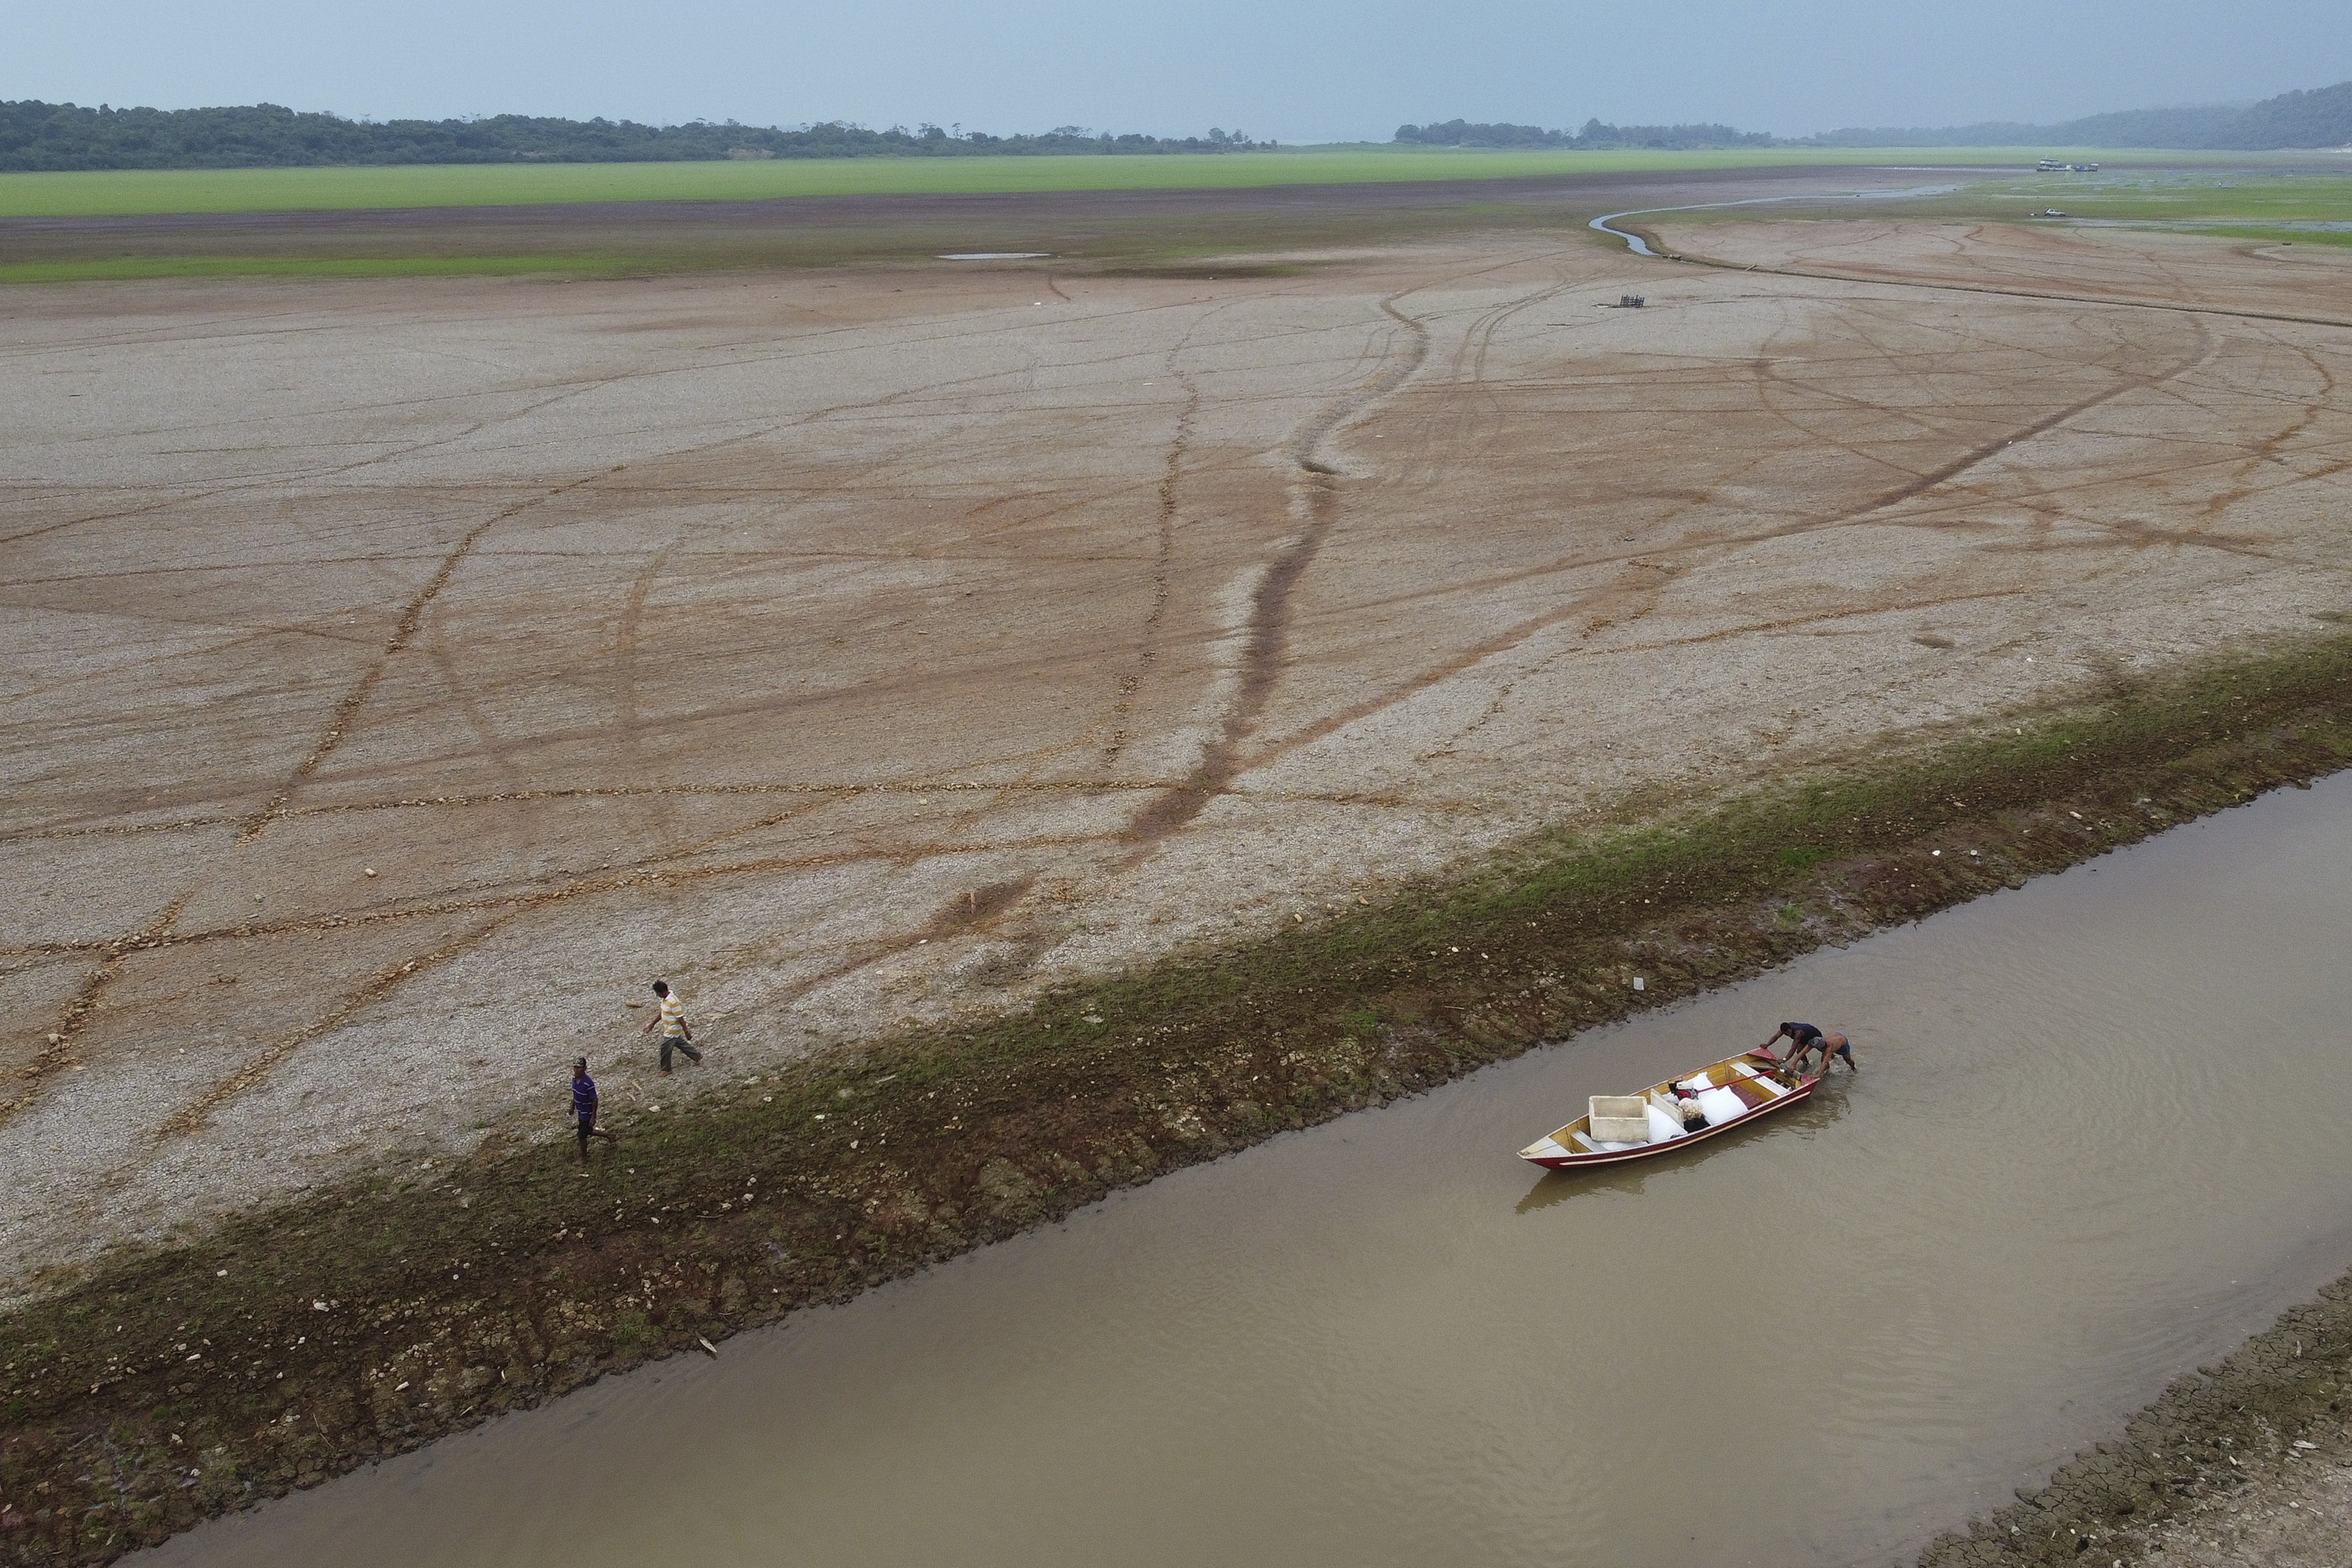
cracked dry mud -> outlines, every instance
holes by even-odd
[[[0,730],[0,953],[16,1004],[0,1047],[0,1296],[124,1237],[160,1236],[367,1163],[560,1121],[565,1062],[585,1053],[618,1104],[660,1099],[635,1001],[656,973],[682,987],[719,1079],[910,1020],[1013,1006],[1051,981],[1248,931],[1642,792],[1703,792],[2352,610],[2344,401],[2352,267],[2196,238],[1884,224],[1693,225],[1678,247],[1861,279],[1642,263],[1591,244],[1521,237],[1320,258],[1294,277],[1154,279],[949,265],[609,283],[485,282],[90,287],[16,292],[4,353],[6,722]]]

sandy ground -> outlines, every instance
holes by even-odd
[[[1711,789],[1885,736],[2083,689],[2147,664],[2294,631],[2352,608],[2344,331],[2227,312],[2352,314],[2352,268],[2176,237],[2000,231],[1870,225],[1706,226],[1689,247],[2047,289],[2161,294],[2160,310],[1681,267],[1528,237],[1329,258],[1296,277],[1139,279],[947,265],[640,282],[102,286],[10,293],[0,384],[6,718],[0,729],[0,953],[16,1000],[0,1044],[0,1291],[121,1237],[158,1235],[377,1160],[457,1149],[496,1129],[560,1125],[568,1059],[589,1055],[611,1100],[660,1101],[638,999],[663,974],[688,997],[716,1081],[907,1019],[1015,1005],[1043,983],[1262,927],[1647,788]]]

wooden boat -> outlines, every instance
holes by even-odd
[[[1570,1170],[1617,1163],[1685,1149],[1702,1140],[1747,1125],[1809,1098],[1819,1081],[1818,1075],[1801,1074],[1765,1051],[1752,1051],[1721,1060],[1694,1073],[1656,1084],[1634,1096],[1595,1096],[1586,1115],[1519,1151],[1520,1157],[1549,1170]],[[1699,1115],[1685,1122],[1685,1108],[1695,1104]],[[1643,1135],[1639,1142],[1628,1136],[1638,1129]],[[1596,1114],[1603,1135],[1595,1136]]]

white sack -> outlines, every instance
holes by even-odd
[[[1728,1088],[1710,1089],[1697,1096],[1698,1104],[1709,1125],[1717,1126],[1746,1113],[1749,1108]]]

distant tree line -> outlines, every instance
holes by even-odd
[[[1905,128],[1847,129],[1808,139],[1804,144],[1832,146],[2074,146],[2251,151],[2330,148],[2352,144],[2352,81],[2316,90],[2294,91],[2243,108],[2209,106],[2143,110],[2102,114],[2055,124],[1994,122],[1934,129]]]
[[[0,101],[0,171],[81,170],[380,164],[709,161],[728,159],[1216,153],[1270,147],[1236,130],[1176,138],[1099,132],[1074,125],[1010,137],[928,124],[878,130],[837,121],[789,129],[699,121],[677,125],[504,115],[467,119],[363,121],[267,104],[176,110],[21,101]],[[1619,127],[1591,119],[1576,132],[1462,120],[1398,127],[1393,142],[1422,146],[1591,150],[1615,148],[1684,149],[1787,146],[2092,146],[2234,150],[2307,149],[2352,145],[2352,81],[2316,90],[2290,92],[2251,106],[2154,109],[2098,115],[2053,125],[1992,121],[1958,127],[1846,129],[1790,142],[1716,123]]]
[[[1622,148],[1696,149],[1761,146],[1927,147],[1935,146],[2074,146],[2251,151],[2330,148],[2352,145],[2352,81],[2320,89],[2286,93],[2248,107],[2212,106],[2143,110],[2100,114],[2062,123],[1985,122],[1953,127],[1845,129],[1809,137],[1786,140],[1722,125],[1614,126],[1591,119],[1578,132],[1506,123],[1473,123],[1462,120],[1399,127],[1392,141],[1402,144],[1445,147],[1593,149]]]
[[[879,130],[839,122],[789,129],[703,122],[661,126],[601,119],[585,121],[508,115],[467,119],[362,121],[268,104],[174,110],[0,100],[0,172],[286,166],[691,161],[776,158],[1221,153],[1274,146],[1218,127],[1199,137],[1163,138],[1064,126],[1040,134],[999,136],[930,124]]]
[[[1605,124],[1595,118],[1576,132],[1506,123],[1472,123],[1457,119],[1445,122],[1400,126],[1391,141],[1398,143],[1425,146],[1591,150],[1618,148],[1699,149],[1776,145],[1776,138],[1766,132],[1742,132],[1722,124],[1687,124],[1648,126],[1619,126]]]

